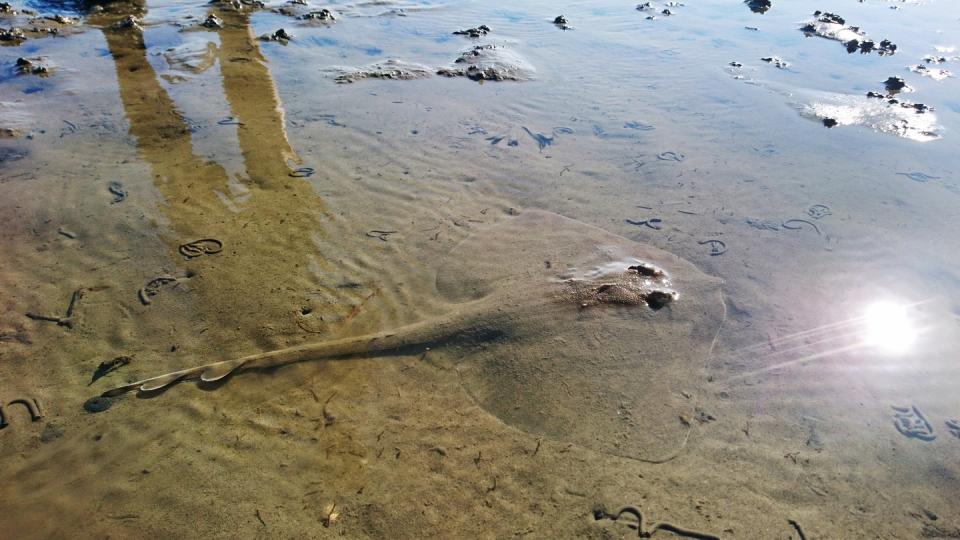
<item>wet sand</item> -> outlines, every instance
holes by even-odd
[[[830,5],[874,36],[898,43],[895,56],[851,54],[830,39],[806,38],[799,28],[815,9],[779,2],[760,15],[744,3],[716,2],[674,8],[652,20],[629,4],[506,7],[481,4],[333,4],[336,21],[320,23],[272,12],[191,5],[116,5],[52,36],[0,47],[4,69],[22,56],[41,57],[54,68],[48,76],[7,72],[0,80],[0,173],[0,396],[8,425],[0,431],[0,529],[22,537],[637,537],[624,505],[641,509],[647,532],[659,522],[721,538],[949,538],[960,526],[957,508],[960,442],[946,422],[960,418],[956,356],[960,341],[960,275],[951,232],[957,228],[956,79],[935,80],[907,70],[956,35],[956,9],[942,2]],[[457,248],[479,238],[476,266],[503,251],[488,231],[537,210],[549,212],[676,255],[721,281],[725,319],[707,354],[701,337],[672,339],[669,379],[686,382],[643,399],[677,408],[673,432],[687,434],[661,464],[635,451],[610,451],[645,418],[642,401],[605,396],[579,419],[567,416],[555,369],[564,362],[583,361],[580,384],[616,392],[604,368],[657,357],[633,337],[642,321],[574,312],[575,331],[558,323],[531,339],[471,338],[393,354],[310,362],[235,375],[220,385],[179,384],[153,396],[124,395],[100,413],[86,412],[83,403],[110,388],[167,372],[281,348],[388,331],[450,314],[451,298],[437,277],[452,263],[472,267]],[[829,128],[804,108],[880,90],[888,76],[904,77],[915,91],[902,97],[933,106],[939,135],[924,142],[854,121]],[[338,70],[397,60],[440,70],[483,43],[502,46],[533,68],[529,81],[474,80],[434,73],[421,79],[336,81]],[[861,345],[855,320],[872,301],[898,299],[922,332],[911,350],[894,356]],[[525,366],[515,389],[500,382],[482,396],[470,361],[502,356],[503,367]],[[180,246],[206,237],[222,241],[222,251],[186,259]],[[935,438],[898,428],[898,415],[921,413]],[[129,355],[130,363],[90,383],[100,363]],[[78,289],[70,327],[25,315],[61,317]],[[143,303],[137,291],[160,276],[173,277]],[[43,417],[32,422],[19,399],[37,400]],[[451,33],[482,24],[492,31],[476,39]],[[110,28],[130,13],[142,18],[141,28]],[[288,43],[257,39],[281,28],[293,35]],[[760,60],[779,55],[790,64],[782,71]],[[218,14],[223,28],[201,27],[209,12]],[[119,182],[127,196],[116,203],[109,182]],[[562,436],[577,421],[577,440]],[[563,12],[569,31],[552,23]],[[530,396],[547,396],[538,412]]]

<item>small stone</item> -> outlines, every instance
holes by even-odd
[[[214,14],[210,14],[201,25],[207,28],[223,28],[223,21],[218,17]]]
[[[142,30],[141,21],[136,17],[132,15],[128,15],[121,20],[110,26],[114,29],[133,29]]]
[[[64,427],[58,423],[50,422],[45,427],[40,436],[41,442],[46,443],[50,442],[63,436],[64,434]]]
[[[312,11],[306,14],[299,17],[302,20],[304,20],[334,21],[335,17],[332,11],[324,8],[318,11]]]

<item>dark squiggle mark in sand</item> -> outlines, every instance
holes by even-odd
[[[897,430],[906,437],[918,439],[924,441],[932,441],[937,437],[931,425],[916,406],[904,407],[900,407],[892,406],[894,413],[894,424]]]
[[[161,276],[151,280],[143,287],[138,292],[138,297],[143,305],[148,305],[152,302],[151,298],[159,293],[160,288],[168,284],[177,282],[178,278],[171,276]]]
[[[372,230],[365,233],[367,237],[376,238],[384,242],[388,241],[390,235],[397,233],[399,231],[391,230]]]
[[[650,538],[656,533],[661,530],[669,532],[681,537],[702,540],[719,540],[718,536],[713,535],[679,527],[668,522],[654,522],[647,524],[640,508],[633,506],[623,506],[613,513],[609,513],[602,507],[595,508],[592,512],[593,516],[596,521],[603,519],[609,519],[613,521],[618,521],[626,515],[630,515],[636,518],[636,522],[629,523],[628,526],[637,530],[639,538]]]
[[[485,140],[489,141],[491,145],[497,145],[506,138],[507,140],[507,145],[511,147],[515,147],[519,145],[519,142],[516,138],[499,135],[488,137]]]
[[[933,180],[940,179],[940,176],[934,176],[926,174],[922,172],[915,172],[898,172],[895,174],[899,175],[904,176],[914,181],[918,182],[923,183]]]
[[[686,158],[683,154],[672,151],[666,151],[657,155],[658,160],[681,162]]]
[[[806,213],[813,219],[819,219],[826,216],[832,215],[830,207],[826,205],[820,204],[815,204],[808,208]]]
[[[701,245],[710,245],[711,249],[710,254],[712,256],[718,256],[724,254],[727,250],[727,246],[723,241],[714,239],[699,241],[698,244]]]
[[[535,133],[528,128],[524,126],[521,128],[532,138],[537,142],[540,151],[549,146],[555,143],[556,136],[559,134],[572,134],[574,130],[564,127],[554,128],[552,132],[554,135],[549,137],[544,134],[539,132]],[[497,140],[491,144],[495,144],[500,141]]]
[[[955,437],[960,438],[960,420],[949,420],[945,422],[945,424],[950,434]]]
[[[312,176],[315,172],[314,168],[310,167],[302,167],[294,170],[289,173],[289,176],[296,178],[307,178]]]
[[[29,415],[30,413],[31,422],[35,422],[43,418],[43,414],[38,401],[35,399],[29,399],[19,398],[10,401],[7,405],[7,407],[16,404],[20,404],[27,408]],[[7,427],[8,423],[2,406],[0,406],[0,429]]]
[[[210,255],[220,253],[223,247],[222,241],[212,238],[206,238],[179,245],[178,252],[188,260],[205,255]]]
[[[655,127],[652,125],[634,121],[629,121],[624,123],[623,127],[627,129],[632,129],[642,131],[650,131],[655,130]]]
[[[798,535],[800,540],[807,540],[807,538],[799,523],[795,520],[791,519],[788,519],[788,522]]]
[[[596,137],[605,140],[635,140],[638,135],[627,133],[609,133],[601,126],[596,123],[593,127],[593,132]]]
[[[301,117],[301,122],[322,122],[333,127],[346,127],[346,125],[337,121],[336,119],[336,115],[332,114],[307,114]],[[297,125],[297,123],[294,119],[290,124]]]
[[[112,181],[108,183],[107,190],[115,197],[111,203],[112,204],[122,202],[127,196],[127,192],[123,188],[122,184],[118,181]]]
[[[746,221],[747,224],[754,228],[761,230],[766,230],[779,231],[781,224],[780,222],[773,220],[765,220],[758,218],[748,218]]]
[[[661,230],[662,219],[658,218],[652,218],[648,220],[635,220],[625,219],[626,223],[636,226],[645,226],[655,230]]]
[[[66,311],[63,317],[41,315],[29,312],[25,314],[29,319],[41,321],[53,322],[60,326],[73,329],[73,315],[77,302],[84,296],[84,289],[80,288],[73,292]]]
[[[817,234],[823,236],[818,226],[814,223],[806,220],[800,219],[791,219],[783,222],[782,225],[784,229],[793,230],[799,230],[803,227],[800,225],[804,224],[808,225],[814,229]]]

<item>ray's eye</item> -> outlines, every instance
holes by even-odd
[[[649,307],[654,310],[659,310],[676,299],[676,293],[669,291],[653,290],[645,298],[646,301]]]
[[[633,271],[642,276],[647,277],[658,278],[664,276],[664,272],[658,268],[648,264],[641,264],[628,267],[628,270]]]

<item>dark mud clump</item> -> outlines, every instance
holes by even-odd
[[[904,80],[898,77],[890,77],[885,81],[886,93],[871,91],[864,96],[844,95],[840,94],[825,97],[817,102],[807,105],[804,113],[819,120],[828,128],[843,125],[861,125],[882,132],[895,134],[901,137],[919,141],[928,141],[940,138],[940,127],[931,107],[925,104],[906,101],[896,95],[900,92],[912,91]]]
[[[907,91],[908,92],[912,90],[901,77],[889,77],[884,83],[884,85],[889,95],[893,95],[903,91]]]
[[[412,80],[430,77],[434,70],[428,66],[400,61],[395,59],[391,59],[361,68],[334,68],[341,73],[335,80],[339,83],[351,83],[366,79],[401,80]]]
[[[212,5],[218,6],[223,9],[236,11],[238,12],[261,9],[265,8],[265,3],[259,0],[212,0],[208,2]]]
[[[846,19],[836,14],[828,12],[814,11],[814,20],[803,25],[800,30],[808,36],[817,36],[841,42],[845,47],[848,53],[860,52],[862,54],[867,54],[875,52],[881,56],[887,56],[895,54],[898,46],[886,38],[878,43],[866,37],[859,27],[846,25]]]
[[[663,5],[666,6],[662,8],[649,1],[637,5],[636,8],[639,11],[648,12],[652,13],[645,18],[648,20],[652,20],[656,19],[655,14],[659,13],[660,15],[667,16],[671,16],[675,13],[669,8],[675,8],[685,6],[681,3],[676,1],[670,1]]]
[[[563,30],[570,30],[567,19],[563,15],[559,15],[553,20],[553,24],[559,28]]]
[[[317,11],[311,11],[305,14],[296,17],[301,20],[317,21],[320,22],[329,23],[336,20],[334,13],[330,10],[325,8]]]
[[[770,57],[764,57],[760,59],[763,61],[769,63],[773,65],[779,69],[786,69],[790,66],[786,61],[779,57],[772,56]]]
[[[214,14],[209,14],[201,25],[206,28],[214,29],[218,29],[223,28],[223,20],[218,17]]]
[[[5,42],[17,44],[21,43],[27,39],[24,33],[21,29],[13,27],[15,28],[5,29],[0,28],[0,42]]]
[[[455,61],[453,67],[437,69],[437,74],[449,77],[466,77],[472,80],[481,81],[525,81],[533,78],[534,70],[527,61],[507,48],[497,45],[481,45],[464,52]]]
[[[31,75],[46,76],[51,73],[51,69],[42,63],[42,59],[38,58],[29,59],[27,58],[21,57],[17,59],[15,66],[16,73],[22,75]]]
[[[941,81],[945,79],[953,76],[949,70],[931,67],[929,66],[930,62],[925,59],[926,64],[918,64],[913,66],[909,66],[908,69],[913,72],[933,79],[937,81]]]
[[[143,29],[141,20],[133,15],[129,15],[112,24],[110,29],[117,30],[133,30],[142,31]]]
[[[285,43],[293,40],[293,36],[284,29],[280,28],[272,34],[264,34],[259,37],[260,40],[265,41],[274,41],[282,43]]]
[[[471,28],[464,30],[453,31],[453,35],[461,35],[466,36],[472,38],[479,38],[485,36],[491,32],[491,29],[486,25],[481,25],[474,28]]]
[[[772,5],[772,0],[744,0],[744,2],[747,6],[752,12],[762,14],[766,12],[771,9]]]

